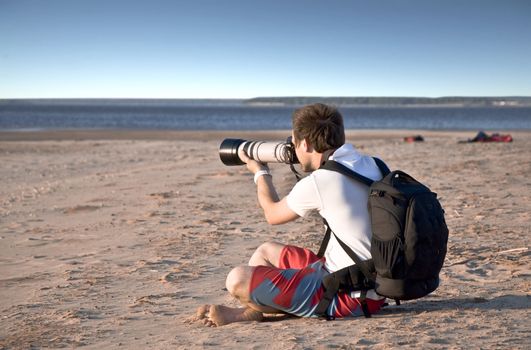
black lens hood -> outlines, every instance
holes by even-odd
[[[245,163],[239,158],[238,153],[238,149],[242,143],[246,142],[246,140],[240,139],[232,139],[228,138],[228,139],[223,140],[219,148],[219,153],[220,159],[225,165],[229,166],[244,165]]]

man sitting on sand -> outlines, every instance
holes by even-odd
[[[342,116],[335,108],[322,104],[314,104],[298,109],[293,113],[292,134],[296,153],[303,171],[312,173],[298,182],[287,196],[280,200],[273,184],[271,174],[267,165],[250,159],[245,155],[239,155],[256,178],[258,200],[268,223],[273,225],[286,223],[307,215],[315,209],[325,219],[336,236],[348,245],[363,260],[370,259],[371,226],[367,207],[368,187],[339,173],[319,168],[325,160],[332,159],[373,180],[380,180],[382,176],[375,162],[370,156],[362,155],[350,144],[345,144],[345,135]],[[312,317],[323,294],[322,280],[324,276],[354,263],[332,235],[323,258],[304,248],[273,242],[267,242],[258,247],[251,257],[248,266],[239,266],[230,271],[226,280],[226,286],[229,292],[242,303],[243,308],[233,308],[217,305],[206,305],[199,308],[196,317],[209,326],[219,326],[233,322],[261,320],[264,313],[285,313],[303,317]],[[363,315],[358,292],[348,293],[338,293],[328,308],[327,315],[333,317],[347,317]],[[372,290],[367,293],[366,302],[370,313],[378,312],[385,300]]]

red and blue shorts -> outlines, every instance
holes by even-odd
[[[267,306],[296,316],[307,317],[315,316],[315,310],[323,295],[322,279],[330,273],[324,267],[325,258],[319,258],[310,250],[294,246],[284,246],[279,263],[279,268],[264,266],[256,266],[253,271],[250,286],[250,297],[253,303],[263,306]],[[328,308],[327,314],[337,318],[358,316],[363,315],[359,299],[352,297],[350,293],[338,293]],[[367,298],[366,300],[370,313],[375,313],[379,311],[386,299],[373,300]]]

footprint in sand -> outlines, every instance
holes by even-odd
[[[188,296],[185,293],[177,291],[178,292],[168,293],[154,294],[138,297],[134,300],[132,304],[129,305],[130,308],[133,308],[141,306],[149,305],[154,306],[167,304],[171,301],[176,298],[184,298]]]
[[[511,269],[507,264],[493,261],[489,261],[486,257],[480,260],[470,260],[462,264],[457,264],[448,268],[463,281],[467,281],[477,283],[482,285],[485,284],[495,284],[507,281],[509,281],[513,276]]]
[[[69,208],[66,208],[63,212],[63,213],[68,214],[73,214],[85,212],[91,212],[99,209],[103,207],[103,205],[97,205],[99,206],[91,205],[77,205],[77,206]]]
[[[164,274],[160,279],[161,282],[166,283],[176,283],[176,282],[198,278],[200,274],[198,273],[175,272],[174,272],[171,272]]]
[[[179,196],[179,192],[173,191],[167,191],[169,192],[151,193],[149,196],[154,199],[164,200],[173,198],[177,198]]]
[[[213,178],[223,178],[230,177],[235,175],[234,172],[226,171],[221,171],[223,172],[219,172],[213,175],[208,176],[208,177]]]

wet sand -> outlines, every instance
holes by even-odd
[[[51,132],[0,132],[0,349],[51,348],[152,348],[156,349],[249,348],[253,349],[404,348],[524,348],[531,344],[530,293],[531,132],[512,132],[514,143],[458,144],[459,140],[475,137],[475,132],[375,131],[351,130],[346,137],[362,151],[382,158],[393,168],[400,168],[430,186],[441,198],[450,232],[449,247],[440,288],[426,298],[389,307],[371,319],[361,318],[329,322],[318,319],[269,318],[264,322],[236,323],[213,329],[185,321],[200,304],[211,303],[238,306],[225,290],[224,279],[233,266],[246,263],[254,249],[263,241],[274,240],[317,249],[323,232],[318,216],[281,226],[268,226],[257,204],[252,176],[241,167],[226,167],[219,161],[217,148],[224,137],[283,140],[290,132],[55,131]],[[296,181],[286,165],[272,164],[273,179],[281,195],[285,195]],[[401,138],[422,133],[426,142],[406,143]]]

